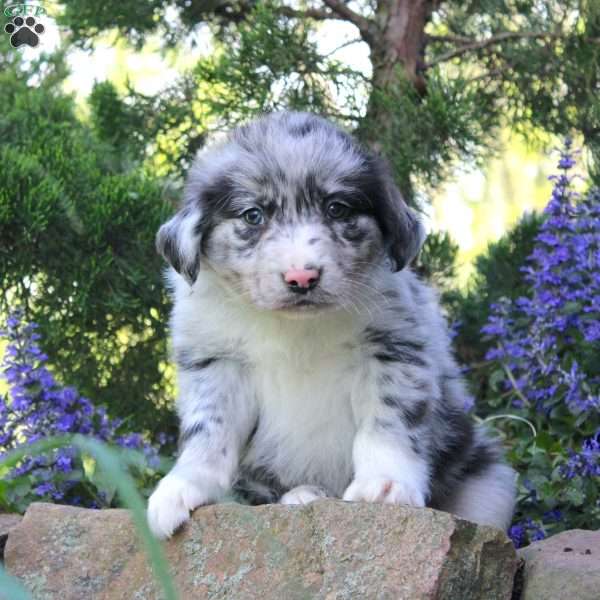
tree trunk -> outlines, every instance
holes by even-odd
[[[420,71],[425,39],[425,26],[430,16],[432,7],[432,0],[379,0],[378,5],[376,19],[380,34],[373,42],[371,48],[373,68],[373,84],[380,89],[385,89],[390,82],[395,78],[395,71],[398,66],[402,68],[407,79],[412,82],[416,89],[423,94],[425,90],[425,81]]]
[[[426,81],[421,71],[422,55],[425,44],[425,26],[430,16],[435,0],[378,0],[375,18],[378,33],[370,40],[371,59],[373,70],[372,81],[373,89],[384,92],[400,76],[404,76],[414,87],[420,95],[426,94]],[[389,119],[385,107],[377,100],[377,94],[372,94],[368,105],[363,140],[379,151],[377,139],[380,128],[385,128]]]

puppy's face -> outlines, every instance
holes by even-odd
[[[277,113],[234,131],[225,143],[202,156],[191,169],[184,206],[174,218],[162,227],[157,238],[159,249],[176,270],[192,284],[203,263],[218,273],[224,284],[237,295],[261,308],[293,312],[312,312],[328,308],[360,308],[368,304],[377,271],[385,266],[399,270],[416,254],[422,238],[419,224],[405,205],[382,163],[367,153],[350,137],[322,119],[302,113]]]
[[[203,253],[212,266],[241,295],[261,308],[306,311],[337,306],[349,306],[364,299],[373,265],[381,262],[384,255],[382,234],[370,208],[359,194],[318,181],[316,176],[309,174],[300,180],[290,182],[283,172],[273,179],[267,175],[259,181],[250,181],[232,188],[224,205],[213,217],[204,234]]]

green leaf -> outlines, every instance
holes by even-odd
[[[582,506],[586,500],[585,495],[581,490],[573,487],[568,487],[565,492],[565,496],[569,503],[576,507]]]
[[[555,441],[550,434],[546,431],[542,431],[538,433],[535,439],[535,445],[539,448],[546,451],[550,451],[555,445]]]
[[[566,302],[562,310],[565,314],[570,315],[577,314],[581,313],[582,309],[581,303],[574,301]]]

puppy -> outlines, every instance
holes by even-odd
[[[173,469],[160,483],[149,500],[148,517],[151,530],[160,538],[171,536],[196,506],[216,502],[232,489],[252,503],[304,504],[321,497],[435,507],[479,523],[507,528],[513,512],[516,474],[502,462],[500,446],[472,424],[464,410],[467,394],[452,355],[447,331],[435,294],[406,267],[418,252],[425,235],[419,221],[405,204],[384,163],[331,123],[311,114],[284,112],[269,115],[233,131],[226,140],[201,154],[190,170],[181,209],[158,233],[156,246],[171,266],[168,276],[174,300],[171,327],[179,390],[177,408],[181,423],[179,456]]]

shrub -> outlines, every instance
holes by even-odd
[[[7,319],[5,330],[0,333],[7,341],[3,362],[1,367],[9,389],[0,399],[0,458],[9,451],[51,436],[78,433],[115,444],[126,450],[121,456],[124,461],[136,474],[139,488],[147,492],[153,483],[160,468],[157,446],[150,445],[141,434],[126,431],[124,420],[110,418],[103,407],[96,407],[73,388],[60,385],[46,365],[47,358],[38,345],[40,337],[35,324],[24,324],[19,313],[15,313]],[[5,509],[23,511],[31,501],[41,500],[91,507],[111,506],[115,500],[116,486],[99,471],[90,457],[82,457],[74,448],[66,447],[44,454],[27,457],[7,473],[3,473],[0,488],[0,505]]]
[[[105,406],[112,417],[132,418],[135,428],[157,431],[174,431],[174,417],[165,409],[171,398],[165,378],[167,302],[161,277],[163,265],[154,248],[154,234],[173,209],[163,197],[163,184],[137,165],[126,164],[119,150],[98,139],[93,129],[76,118],[74,100],[60,91],[60,77],[47,65],[40,73],[32,66],[26,73],[14,66],[0,73],[0,161],[2,172],[0,183],[0,313],[6,316],[14,305],[22,306],[27,320],[38,323],[43,348],[52,358],[52,365],[59,378],[70,381],[84,395]]]
[[[478,414],[485,416],[496,410],[498,403],[498,396],[490,392],[490,383],[495,367],[484,359],[490,347],[490,340],[481,335],[481,330],[488,320],[491,306],[503,297],[513,300],[526,294],[528,290],[528,283],[521,269],[527,258],[533,251],[535,241],[542,219],[541,214],[530,213],[523,216],[520,221],[499,240],[489,244],[485,252],[475,258],[475,271],[465,291],[449,288],[442,294],[442,300],[453,323],[456,336],[453,341],[455,350],[460,363],[469,366],[467,373],[472,393],[477,398]]]
[[[532,252],[542,219],[538,213],[527,213],[506,233],[497,241],[490,243],[485,251],[476,257],[474,263],[475,270],[465,293],[452,299],[450,310],[455,319],[461,322],[460,332],[458,338],[459,345],[458,350],[463,362],[470,363],[483,360],[490,344],[481,337],[481,329],[487,321],[490,305],[496,302],[502,297],[514,299],[527,293],[528,286],[521,268],[527,258]]]
[[[536,436],[524,436],[518,421],[510,420],[503,424],[508,434],[516,441],[510,455],[521,476],[517,522],[511,530],[513,540],[520,545],[566,528],[582,527],[595,529],[600,527],[600,328],[600,191],[592,190],[581,196],[573,191],[573,176],[569,175],[574,162],[568,141],[559,161],[560,175],[554,177],[554,189],[531,254],[523,270],[529,289],[527,294],[512,300],[506,298],[495,304],[483,331],[493,344],[486,357],[496,366],[491,383],[494,390],[503,397],[505,411],[529,421],[536,430]]]
[[[427,236],[416,262],[413,268],[418,275],[437,287],[441,295],[441,299],[444,304],[450,303],[455,293],[455,281],[457,273],[457,258],[459,247],[452,239],[447,232],[431,232]]]

